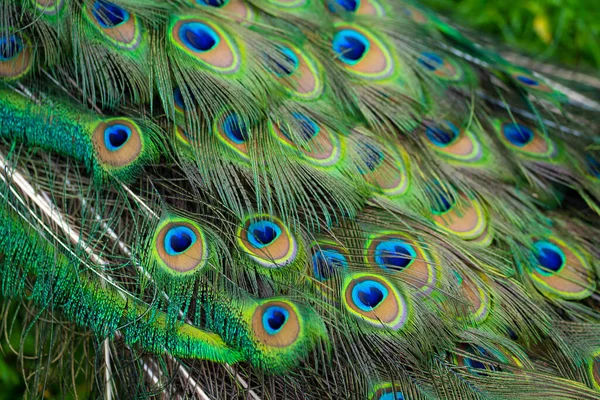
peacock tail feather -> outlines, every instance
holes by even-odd
[[[3,297],[3,328],[8,336],[17,330],[22,340],[34,334],[39,352],[31,356],[16,348],[28,380],[27,398],[48,397],[47,388],[58,382],[63,396],[76,395],[75,382],[83,381],[87,396],[107,398],[290,399],[600,399],[600,306],[597,285],[600,268],[600,195],[599,104],[566,86],[508,61],[417,3],[394,0],[17,0],[0,2],[0,291]]]

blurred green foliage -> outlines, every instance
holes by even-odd
[[[475,31],[489,34],[520,51],[528,53],[540,60],[552,60],[573,67],[591,67],[596,69],[600,68],[600,0],[420,0],[423,4],[458,23]]]

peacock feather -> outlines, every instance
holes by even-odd
[[[4,331],[21,339],[18,352],[28,383],[27,398],[47,398],[49,386],[59,385],[63,396],[78,395],[77,382],[82,382],[86,396],[99,398],[298,399],[600,399],[600,298],[596,292],[600,265],[600,201],[599,104],[561,83],[512,63],[418,4],[396,0],[9,0],[0,2],[0,286]],[[38,352],[29,356],[23,348],[33,335]]]

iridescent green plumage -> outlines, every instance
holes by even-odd
[[[417,4],[390,1],[176,0],[23,0],[0,3],[0,286],[3,295],[29,307],[9,317],[25,319],[28,331],[40,326],[90,336],[89,369],[73,368],[70,376],[39,369],[32,382],[84,380],[93,396],[148,399],[158,390],[171,397],[220,398],[481,399],[526,399],[539,394],[550,399],[594,399],[600,394],[598,274],[599,206],[597,140],[597,104],[569,89],[564,95],[551,80],[508,62]],[[50,341],[48,355],[63,351]],[[34,384],[28,396],[40,397]]]

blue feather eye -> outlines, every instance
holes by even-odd
[[[442,80],[455,82],[463,80],[465,73],[462,67],[454,60],[448,56],[443,57],[437,53],[431,52],[422,52],[417,60],[418,65],[426,72]]]
[[[223,124],[223,130],[229,139],[233,142],[237,144],[242,144],[248,140],[249,133],[248,129],[246,125],[243,121],[238,118],[237,114],[231,113],[224,119]]]
[[[493,232],[489,223],[488,216],[485,208],[475,198],[470,198],[463,193],[454,193],[435,180],[432,185],[430,185],[426,188],[426,192],[431,200],[431,208],[432,218],[435,224],[443,230],[471,243],[484,247],[488,246],[493,240]]]
[[[92,139],[99,161],[112,167],[124,167],[131,164],[138,159],[143,149],[143,142],[140,133],[140,128],[132,120],[124,119],[112,119],[100,122],[93,132]]]
[[[352,141],[354,153],[352,159],[356,168],[364,180],[373,191],[389,197],[398,197],[404,195],[410,188],[409,160],[407,154],[398,144],[381,139],[377,140],[364,136],[358,130],[353,133]]]
[[[533,127],[514,121],[507,121],[495,120],[494,125],[499,138],[507,147],[517,152],[519,156],[526,158],[547,159],[551,159],[557,157],[560,153],[555,143],[542,133]]]
[[[444,60],[440,56],[435,53],[429,52],[423,52],[418,59],[418,63],[429,71],[434,72],[440,68],[444,64]]]
[[[280,227],[276,224],[267,220],[263,220],[251,223],[248,228],[249,233],[248,238],[250,242],[254,247],[258,248],[262,248],[271,244],[280,236],[282,232]]]
[[[348,262],[345,256],[338,250],[330,248],[323,248],[325,249],[320,249],[315,252],[312,258],[313,274],[316,279],[323,282],[328,280],[339,271],[346,270],[348,267]]]
[[[529,91],[534,91],[540,94],[553,94],[556,99],[559,99],[563,96],[557,92],[551,87],[545,83],[541,80],[532,75],[529,71],[518,68],[508,67],[505,71],[510,74],[516,84]]]
[[[219,118],[215,119],[213,130],[217,133],[217,137],[229,148],[245,160],[248,159],[248,148],[247,143],[250,138],[250,130],[247,122],[234,112],[226,112],[221,114]]]
[[[518,74],[514,77],[521,83],[527,86],[529,86],[534,87],[539,86],[539,82],[531,77],[530,76],[520,75]]]
[[[551,275],[560,271],[565,263],[565,256],[562,250],[557,246],[547,241],[538,241],[533,244],[535,250],[538,263],[536,269],[541,273],[547,275]]]
[[[372,266],[376,266],[388,272],[393,273],[401,274],[402,280],[419,289],[424,294],[430,294],[435,288],[438,278],[437,266],[438,262],[434,254],[425,250],[418,241],[400,232],[392,231],[382,231],[371,236],[367,241],[365,246],[364,259],[366,264]]]
[[[370,171],[375,171],[382,163],[384,159],[384,155],[378,147],[371,143],[361,142],[359,145],[359,155],[362,161],[364,166],[368,171],[364,170],[361,165],[358,166],[359,172],[362,174],[368,173]]]
[[[179,255],[185,252],[196,242],[197,238],[196,234],[189,228],[185,226],[174,226],[166,232],[164,243],[164,247],[166,252],[171,256]]]
[[[197,52],[206,52],[215,48],[218,44],[220,39],[216,32],[206,24],[199,22],[186,22],[181,25],[179,32],[179,36],[186,47],[191,50]]]
[[[104,28],[112,28],[117,27],[125,23],[129,20],[130,16],[128,12],[122,8],[112,3],[102,0],[96,0],[93,5],[92,13],[99,25]]]
[[[207,6],[215,7],[219,8],[224,6],[230,1],[228,0],[196,0],[196,3],[200,5]]]
[[[447,213],[453,209],[456,204],[456,200],[453,194],[449,191],[444,188],[438,183],[435,181],[433,185],[426,188],[426,192],[433,198],[432,209],[433,214],[443,214]]]
[[[268,60],[271,65],[272,71],[276,76],[280,78],[289,76],[298,70],[299,64],[299,59],[295,52],[293,52],[288,46],[279,45],[277,47],[280,53],[276,57],[272,57],[267,55]]]
[[[247,218],[243,224],[238,229],[238,243],[242,250],[246,252],[249,257],[264,267],[269,268],[279,268],[293,262],[297,255],[298,251],[296,240],[290,233],[288,229],[279,219],[264,214],[262,215],[255,215]]]
[[[299,100],[306,101],[314,100],[318,98],[322,95],[324,88],[323,73],[322,66],[318,63],[307,49],[299,48],[288,42],[281,41],[275,45],[278,51],[265,52],[264,55],[267,67],[275,79],[289,95]]]
[[[371,311],[379,306],[385,299],[388,295],[388,291],[387,288],[377,281],[368,280],[364,280],[354,286],[352,290],[352,300],[357,307],[366,312]]]
[[[370,42],[366,36],[356,30],[342,29],[335,33],[332,46],[335,52],[343,62],[351,66],[357,64],[368,52],[370,48]]]
[[[345,10],[349,12],[354,12],[358,9],[360,4],[360,0],[336,0],[332,1],[328,1],[328,7],[331,12],[335,13],[336,9],[335,4],[339,5],[341,7]]]
[[[302,323],[297,308],[293,303],[283,300],[267,300],[256,308],[252,317],[252,329],[258,340],[267,346],[280,348],[289,346],[295,343],[299,338],[302,328]]]
[[[176,112],[177,111],[181,113],[185,113],[187,110],[183,96],[183,94],[180,88],[175,88],[173,92],[173,95]]]
[[[0,36],[0,78],[16,79],[19,78],[28,72],[33,62],[33,58],[29,49],[28,42],[20,36],[15,34],[4,36]]]
[[[110,126],[106,127],[104,134],[104,141],[107,149],[112,152],[117,151],[123,147],[131,137],[132,133],[131,129],[127,126],[123,124],[115,124]]]
[[[270,306],[264,311],[262,319],[263,327],[268,334],[274,335],[281,331],[287,321],[289,317],[289,313],[287,309],[279,306]]]
[[[506,139],[512,144],[519,147],[522,147],[528,144],[533,140],[534,136],[534,132],[529,128],[523,125],[516,123],[511,123],[509,124],[504,124],[503,129],[503,134]]]
[[[404,241],[397,239],[392,240],[382,241],[377,244],[375,251],[375,260],[378,266],[384,269],[403,270],[413,263],[417,255],[413,247]]]
[[[355,316],[363,320],[374,327],[396,330],[404,326],[408,317],[408,309],[404,299],[393,285],[389,281],[382,277],[377,275],[364,273],[358,273],[346,276],[343,287],[343,302],[349,312]]]
[[[23,49],[23,43],[20,37],[13,35],[8,36],[0,37],[0,62],[4,62],[12,60],[20,54]]]
[[[397,386],[389,382],[385,382],[375,386],[368,398],[370,400],[405,400],[403,393],[399,390]]]
[[[128,11],[113,3],[103,0],[97,0],[89,7],[84,5],[85,16],[90,23],[97,29],[99,33],[113,45],[124,50],[136,50],[142,41],[141,27],[139,21],[134,14],[129,13]]]
[[[380,397],[375,398],[378,400],[403,400],[405,399],[402,393],[400,392],[390,392],[382,394]]]
[[[430,142],[439,147],[445,147],[453,143],[457,139],[460,132],[458,128],[452,123],[448,121],[445,121],[444,126],[437,125],[432,127],[426,127],[426,135]]]
[[[531,255],[529,274],[537,288],[544,294],[554,298],[572,299],[579,300],[587,297],[594,292],[596,286],[595,275],[589,261],[590,255],[583,250],[569,245],[556,237],[552,236],[533,242],[533,251]]]
[[[426,144],[430,146],[435,152],[447,158],[451,162],[457,161],[463,163],[463,162],[472,163],[485,159],[482,145],[475,134],[468,129],[461,129],[451,121],[445,120],[440,123],[426,124],[425,131]]]
[[[211,20],[199,17],[186,17],[184,18],[172,16],[169,27],[169,38],[174,45],[179,50],[181,55],[200,63],[201,66],[216,73],[223,74],[234,74],[239,71],[241,65],[240,48],[234,39],[220,26],[216,24]]]
[[[157,264],[169,273],[185,273],[201,268],[206,264],[208,257],[208,250],[206,241],[203,232],[198,224],[191,220],[182,218],[171,218],[160,223],[155,233],[154,238],[155,258],[159,263]]]
[[[478,375],[482,374],[482,371],[494,371],[497,369],[493,365],[486,363],[482,362],[478,360],[467,357],[463,357],[462,360],[465,366],[479,371],[470,371],[473,373]],[[490,358],[489,353],[485,349],[480,346],[475,347],[470,345],[466,345],[465,350],[472,354],[476,356],[481,356],[485,358]]]
[[[300,128],[298,133],[301,138],[305,141],[309,141],[319,133],[320,127],[311,119],[303,114],[297,112],[293,112],[292,115],[296,121],[299,128]],[[280,128],[282,134],[288,139],[294,143],[294,137],[287,129],[285,125],[282,125]]]

